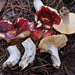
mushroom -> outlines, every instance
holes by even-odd
[[[8,59],[3,63],[2,68],[3,69],[7,68],[5,67],[10,67],[10,68],[16,65],[18,62],[20,58],[20,54],[21,55],[19,50],[16,45],[12,45],[14,46],[8,46],[7,49],[10,55]]]
[[[43,28],[41,29],[45,28],[43,29],[48,28],[48,29],[52,28],[53,24],[57,24],[58,26],[59,22],[60,24],[61,18],[58,13],[57,10],[54,9],[48,6],[45,6],[42,2],[41,0],[34,0],[33,4],[36,11],[35,16],[35,20],[37,24],[38,22],[37,27],[38,28]]]
[[[5,29],[9,30],[9,31],[1,33],[0,34],[0,39],[2,39],[2,38],[8,42],[11,42],[12,39],[19,39],[28,37],[30,34],[34,24],[33,22],[30,22],[26,19],[22,18],[18,18],[18,20],[13,26],[11,30],[8,29],[10,28],[5,27]],[[7,24],[6,22],[5,25]],[[1,25],[2,27],[2,24]],[[3,28],[3,30],[4,30],[4,29]]]
[[[61,64],[60,58],[59,57],[58,50],[61,50],[59,49],[63,47],[67,44],[66,43],[68,40],[66,36],[67,35],[61,34],[60,35],[56,35],[48,36],[42,39],[39,44],[38,47],[40,48],[40,52],[47,52],[51,54],[51,58],[53,65],[55,68],[59,68]]]
[[[18,22],[16,22],[14,26],[13,29],[9,30],[10,31],[4,32],[4,33],[0,33],[0,37],[2,39],[2,38],[7,41],[8,44],[9,42],[10,46],[9,45],[7,49],[10,55],[7,60],[3,63],[3,66],[2,66],[3,69],[7,67],[12,67],[16,65],[16,63],[18,63],[19,60],[20,58],[20,52],[18,51],[18,48],[15,46],[20,43],[24,40],[24,38],[28,37],[30,34],[31,31],[30,31],[32,29],[32,25],[35,24],[31,22],[31,23],[28,20],[21,18],[18,19]],[[2,26],[2,25],[1,26]],[[23,39],[23,40],[22,39]],[[21,40],[22,40],[22,41]]]
[[[67,34],[71,34],[75,33],[75,14],[74,13],[70,13],[68,9],[66,7],[62,7],[60,11],[59,12],[61,17],[61,21],[59,25],[54,24],[53,27],[54,29],[61,33]]]
[[[29,63],[32,63],[35,58],[36,50],[36,46],[33,41],[29,38],[27,39],[26,40],[22,42],[23,47],[24,45],[25,50],[24,55],[22,57],[21,62],[20,60],[19,65],[22,69],[22,70],[26,67],[27,67]]]

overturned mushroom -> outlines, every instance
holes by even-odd
[[[51,58],[53,65],[55,68],[59,68],[61,64],[60,58],[59,57],[58,50],[66,45],[66,43],[68,40],[66,36],[62,34],[60,35],[54,35],[43,38],[40,42],[38,46],[40,48],[40,52],[47,52],[51,54]]]
[[[36,46],[30,38],[27,39],[23,42],[22,43],[23,47],[24,45],[25,50],[24,54],[20,62],[19,61],[19,66],[23,69],[28,66],[29,63],[32,63],[35,58],[36,50]]]
[[[34,0],[33,5],[34,3],[34,7],[36,11],[35,16],[35,21],[38,23],[37,28],[48,28],[48,29],[52,28],[53,24],[57,24],[58,26],[59,22],[60,24],[61,18],[56,10],[50,7],[43,5],[42,1],[40,0]]]
[[[3,69],[7,68],[5,67],[10,67],[10,68],[16,65],[18,62],[20,58],[20,54],[21,55],[19,50],[16,45],[12,45],[14,46],[9,46],[7,49],[10,55],[8,59],[3,63],[2,68]]]
[[[54,29],[61,33],[67,34],[71,34],[75,33],[75,14],[74,13],[70,13],[68,9],[66,7],[62,7],[60,11],[59,12],[61,17],[61,21],[59,25],[55,25],[57,24],[53,25]]]

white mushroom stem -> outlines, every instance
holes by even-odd
[[[63,22],[66,26],[67,25],[70,23],[69,16],[69,12],[67,15],[63,16],[62,15]]]
[[[51,47],[50,48],[49,53],[51,54],[51,58],[53,65],[55,68],[59,68],[61,64],[61,63],[58,52],[58,48],[53,46]]]
[[[69,15],[65,16],[63,16],[63,23],[65,24],[69,24],[70,20],[69,22]]]
[[[59,13],[63,20],[63,23],[67,25],[70,23],[69,16],[69,11],[66,7],[62,7],[60,11],[59,12]]]
[[[32,63],[35,58],[36,50],[36,46],[30,38],[27,39],[23,42],[22,43],[23,47],[24,45],[25,50],[24,54],[20,62],[19,61],[19,65],[22,69],[22,70],[26,67],[27,67],[29,63]]]
[[[8,59],[3,63],[2,67],[3,69],[7,67],[11,67],[15,66],[18,62],[20,58],[20,52],[16,45],[12,46],[9,46],[7,49],[10,55]]]
[[[43,5],[42,1],[40,0],[34,0],[33,4],[36,11],[39,11]]]

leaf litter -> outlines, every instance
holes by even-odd
[[[0,40],[0,75],[61,75],[59,74],[64,75],[75,75],[75,34],[70,34],[72,35],[67,35],[68,41],[66,46],[61,49],[61,51],[59,51],[60,57],[62,64],[60,68],[61,69],[55,69],[52,65],[51,59],[50,58],[51,56],[47,53],[39,53],[39,49],[37,49],[35,61],[34,59],[34,63],[31,64],[22,71],[21,68],[16,67],[18,66],[18,63],[15,67],[11,68],[14,70],[2,70],[1,67],[2,63],[7,59],[9,55],[6,49],[7,48],[9,44],[7,44],[5,40],[1,39],[3,40]],[[17,19],[21,17],[28,19],[31,22],[32,21],[36,22],[34,20],[34,16],[35,10],[33,6],[33,0],[0,0],[3,2],[0,2],[2,6],[0,8],[0,20],[4,20],[2,19],[8,20],[14,24],[16,21],[17,23]],[[42,0],[44,4],[52,7],[58,10],[59,11],[61,7],[65,6],[69,8],[67,9],[71,10],[69,11],[75,13],[75,4],[74,6],[75,0],[69,0],[71,1],[65,0]],[[21,58],[24,52],[24,49],[21,44],[18,44],[18,47],[22,55],[21,54]],[[54,30],[54,34],[60,34],[60,33]],[[40,41],[35,41],[36,46],[37,46],[37,42],[38,42]]]

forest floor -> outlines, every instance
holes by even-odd
[[[7,69],[9,70],[2,70],[2,65],[4,61],[8,58],[9,54],[7,51],[7,48],[9,44],[7,44],[7,42],[5,40],[1,39],[0,42],[0,75],[75,75],[75,34],[69,34],[71,35],[66,35],[68,39],[68,41],[65,47],[61,48],[59,52],[59,55],[62,63],[60,68],[58,69],[56,69],[52,66],[51,55],[47,53],[39,53],[39,50],[36,51],[36,55],[35,59],[33,63],[28,65],[24,70],[21,70],[21,68],[15,68],[19,65],[18,64],[12,68],[14,70]],[[33,4],[33,0],[0,0],[0,20],[4,20],[3,19],[11,21],[14,24],[17,20],[18,18],[22,17],[29,20],[31,22],[35,22],[34,19],[35,10]],[[75,0],[69,0],[71,1],[65,0],[42,0],[42,1],[44,4],[45,5],[52,7],[58,10],[58,12],[61,8],[61,7],[65,6],[69,8],[67,9],[71,10],[69,11],[75,13]],[[21,58],[23,54],[24,52],[24,51],[23,47],[20,45],[18,45],[18,47],[22,55],[21,54]],[[54,34],[60,34],[60,33],[53,29],[51,30],[54,30]]]

